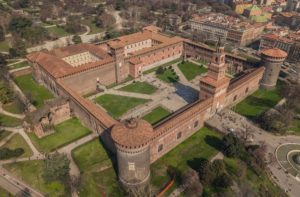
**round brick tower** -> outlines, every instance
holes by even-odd
[[[147,122],[143,120],[131,119],[115,125],[112,129],[111,135],[116,147],[118,166],[118,174],[119,180],[126,191],[127,191],[135,196],[148,196],[147,190],[148,188],[150,177],[150,147],[149,143],[153,135],[153,129],[151,125]]]
[[[287,56],[287,53],[277,48],[273,48],[275,49],[266,49],[261,52],[261,56],[262,60],[261,59],[262,66],[266,67],[265,68],[265,71],[263,77],[261,81],[261,87],[265,89],[271,89],[275,88],[278,78],[281,67],[284,61]]]

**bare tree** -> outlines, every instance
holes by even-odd
[[[246,143],[251,139],[253,138],[253,131],[250,125],[251,124],[246,123],[242,123],[241,136],[241,140],[245,143]]]

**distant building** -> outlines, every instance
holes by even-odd
[[[175,14],[170,14],[167,16],[169,23],[169,25],[173,26],[177,26],[177,25],[181,24],[182,20],[183,19],[179,16]]]
[[[237,1],[235,2],[231,2],[230,4],[233,10],[238,14],[243,14],[244,10],[247,8],[252,6],[252,3],[250,2]]]
[[[250,43],[258,37],[264,31],[265,24],[252,24],[246,21],[242,21],[241,19],[218,13],[212,13],[205,15],[201,16],[195,15],[190,21],[190,25],[192,30],[204,35],[207,39],[211,39],[215,40],[219,38],[238,46],[244,46]]]
[[[287,0],[286,9],[286,11],[292,12],[293,11],[297,11],[300,7],[300,1],[298,0]]]

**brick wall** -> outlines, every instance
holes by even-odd
[[[22,76],[23,75],[30,74],[32,72],[32,68],[30,67],[27,68],[16,71],[15,71],[10,74],[14,77]]]

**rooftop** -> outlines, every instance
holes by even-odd
[[[287,57],[287,53],[286,52],[282,50],[277,48],[272,48],[274,49],[268,49],[262,50],[262,52],[261,53],[266,56],[280,58],[285,58]]]

